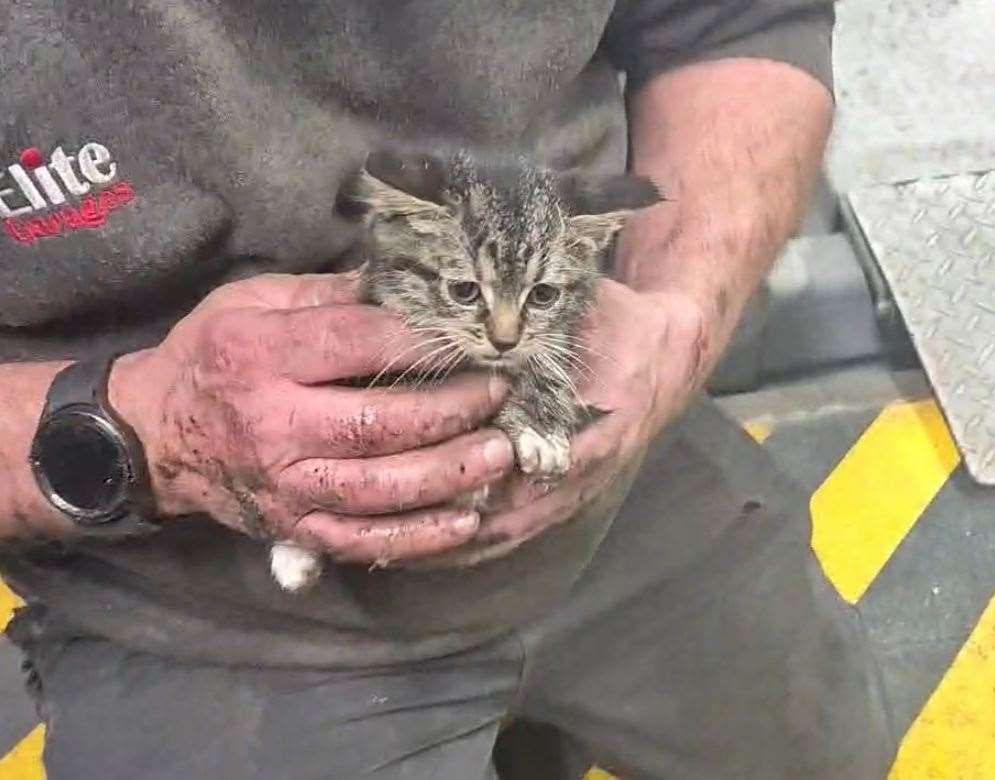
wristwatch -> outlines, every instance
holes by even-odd
[[[107,391],[108,376],[116,354],[73,363],[58,373],[52,383],[31,447],[30,462],[38,487],[49,502],[71,520],[78,529],[88,535],[131,535],[155,530],[154,505],[144,448],[135,432],[109,405]]]

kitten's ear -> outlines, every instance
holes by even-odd
[[[571,214],[589,215],[620,211],[632,211],[651,206],[666,199],[656,184],[646,177],[628,174],[608,175],[600,176],[571,170],[558,176],[557,183],[560,199]]]
[[[404,153],[388,149],[372,152],[367,159],[365,169],[374,178],[391,187],[417,199],[445,206],[444,196],[448,183],[447,168],[442,160],[430,154],[412,153]]]
[[[606,249],[624,224],[631,211],[615,211],[602,214],[578,215],[568,218],[569,234],[581,244],[599,251]]]
[[[419,214],[440,209],[445,205],[444,195],[448,182],[445,164],[437,158],[426,154],[406,154],[391,150],[380,150],[370,154],[363,168],[347,186],[340,204],[349,210],[351,206],[359,205],[379,215],[390,216]]]
[[[571,233],[586,243],[591,241],[598,250],[605,249],[624,224],[625,220],[633,211],[651,206],[665,200],[657,186],[647,177],[624,174],[609,176],[593,176],[589,174],[569,173],[559,177],[558,185],[561,201],[572,216],[567,219]]]

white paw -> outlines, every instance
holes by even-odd
[[[570,468],[570,445],[567,437],[555,436],[544,437],[532,428],[525,428],[518,436],[515,442],[515,449],[520,469],[526,474],[541,476],[563,475]]]
[[[477,511],[485,509],[487,505],[490,494],[490,485],[483,485],[483,486],[474,491],[470,495],[470,508]]]
[[[453,499],[453,505],[462,508],[478,511],[485,509],[489,498],[490,490],[487,484],[473,491],[460,494]]]
[[[288,542],[278,542],[272,546],[270,553],[270,564],[271,572],[278,583],[285,591],[296,592],[304,589],[314,584],[320,576],[322,569],[322,563],[320,554]]]

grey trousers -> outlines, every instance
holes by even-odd
[[[44,759],[50,780],[140,780],[373,778],[377,780],[480,780],[497,777],[492,748],[503,731],[499,763],[504,777],[557,780],[594,762],[628,780],[739,779],[882,780],[896,749],[888,734],[877,675],[858,616],[829,586],[811,552],[807,498],[776,470],[763,451],[711,409],[685,420],[676,446],[650,452],[630,495],[589,569],[566,600],[537,621],[488,644],[451,656],[401,667],[330,672],[193,665],[128,650],[95,637],[78,637],[33,648],[39,704],[49,727]],[[523,720],[560,740],[559,748],[515,738]]]

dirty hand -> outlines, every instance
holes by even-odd
[[[502,555],[552,526],[568,520],[596,498],[642,453],[661,427],[679,413],[704,380],[702,358],[706,350],[705,318],[698,305],[685,295],[668,293],[639,293],[619,283],[606,280],[600,284],[597,300],[582,337],[588,346],[578,353],[588,367],[577,382],[583,403],[607,413],[579,433],[571,444],[571,469],[557,484],[541,483],[519,474],[511,477],[501,505],[493,507],[494,513],[487,516],[475,540],[475,551],[462,563],[471,563]]]
[[[337,380],[374,375],[393,360],[392,371],[412,364],[420,355],[417,344],[394,317],[380,308],[356,304],[355,277],[267,275],[218,288],[172,330],[160,346],[116,360],[110,382],[110,402],[137,431],[146,449],[158,510],[165,516],[202,512],[229,526],[255,535],[291,539],[344,560],[367,562],[420,557],[462,544],[476,533],[480,517],[466,509],[440,508],[456,496],[503,477],[512,469],[510,443],[499,432],[476,430],[501,404],[507,387],[486,375],[466,374],[429,391],[342,386]]]

